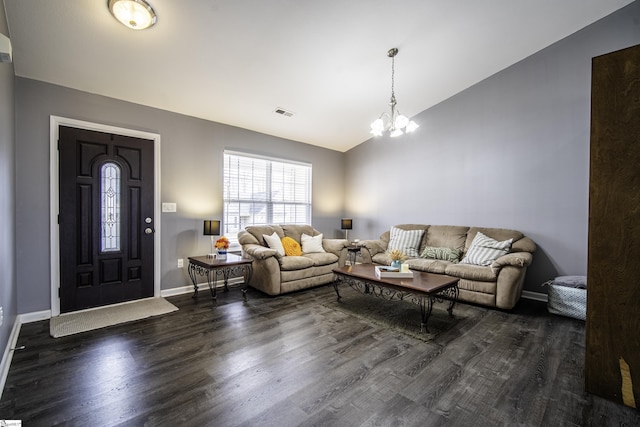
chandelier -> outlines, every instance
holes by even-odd
[[[387,55],[392,59],[391,88],[391,96],[390,101],[391,113],[383,112],[380,117],[371,124],[371,129],[370,133],[376,136],[381,136],[384,131],[389,131],[391,137],[396,137],[401,135],[406,132],[412,132],[420,126],[416,123],[400,113],[400,112],[396,107],[397,104],[394,91],[395,57],[398,52],[398,48],[393,48],[388,51]]]

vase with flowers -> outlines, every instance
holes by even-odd
[[[396,268],[399,270],[401,269],[402,261],[405,257],[404,253],[400,250],[398,249],[394,249],[390,251],[389,250],[388,255],[391,260],[391,267]]]
[[[230,243],[228,239],[224,236],[223,236],[216,240],[215,245],[217,255],[217,259],[222,259],[222,260],[226,259],[227,255],[227,250],[229,249]]]

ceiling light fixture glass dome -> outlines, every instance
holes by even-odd
[[[136,30],[140,30],[148,28],[154,25],[157,19],[155,12],[151,6],[145,0],[108,0],[108,7],[112,15],[121,23],[127,27]]]

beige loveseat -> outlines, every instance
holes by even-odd
[[[248,226],[245,230],[238,232],[238,240],[242,247],[242,255],[252,259],[252,273],[249,285],[270,295],[276,295],[334,282],[333,268],[344,265],[347,257],[347,251],[348,241],[343,239],[321,239],[321,248],[324,252],[303,253],[299,256],[283,256],[266,244],[264,236],[271,236],[275,232],[279,238],[290,237],[303,247],[302,242],[302,234],[319,238],[320,232],[309,225],[268,225],[264,226]]]
[[[532,261],[532,254],[536,249],[535,243],[519,231],[504,229],[455,226],[405,224],[395,226],[396,229],[407,230],[424,230],[413,256],[406,259],[410,269],[448,275],[459,278],[459,300],[504,309],[512,309],[521,297],[526,270]],[[512,239],[508,253],[499,257],[487,265],[464,264],[452,259],[459,253],[459,261],[469,254],[469,249],[478,232],[498,241],[505,241]],[[361,242],[362,247],[361,254],[364,262],[385,265],[389,265],[391,261],[387,251],[391,236],[390,231],[385,231],[378,240],[369,240]]]

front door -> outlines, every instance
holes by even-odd
[[[154,217],[154,141],[145,139],[68,127],[59,126],[59,215],[60,269],[60,309],[61,313],[154,296]]]

